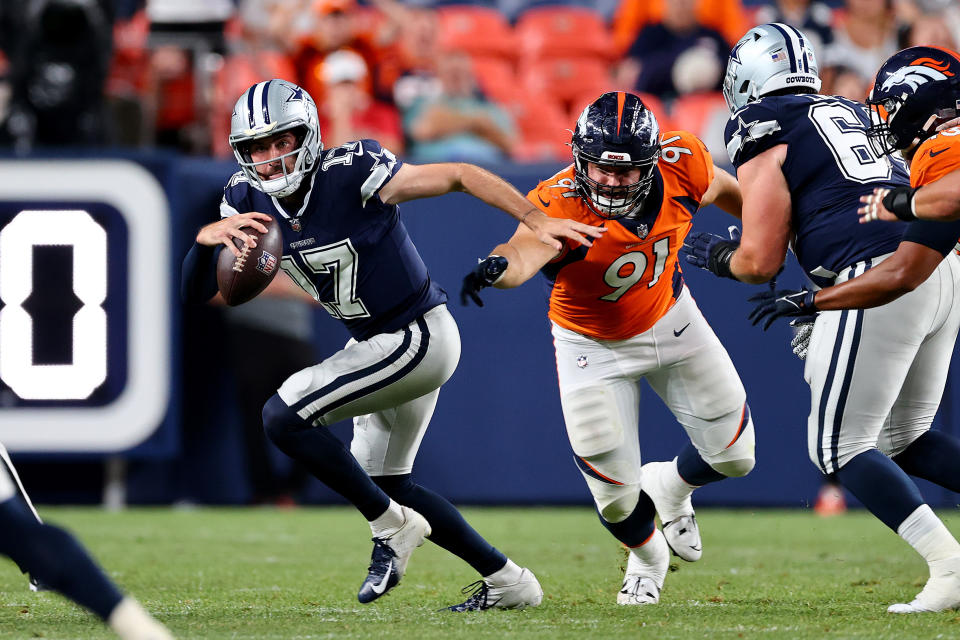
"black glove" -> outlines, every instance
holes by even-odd
[[[735,279],[730,269],[730,263],[733,253],[740,245],[740,230],[732,225],[729,229],[729,239],[713,234],[704,232],[693,232],[688,235],[684,243],[687,261],[691,264],[709,271],[720,277]]]
[[[483,288],[491,286],[501,277],[508,267],[508,260],[502,256],[492,255],[479,261],[478,265],[464,277],[460,293],[461,304],[467,307],[469,298],[480,307],[485,306],[478,294]]]
[[[775,291],[771,290],[752,296],[748,300],[755,303],[755,307],[748,317],[754,326],[763,321],[763,329],[767,330],[778,317],[797,317],[810,316],[817,311],[814,301],[815,291],[806,289],[794,290],[784,289]]]

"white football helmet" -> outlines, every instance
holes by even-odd
[[[229,142],[240,166],[252,186],[269,195],[276,197],[285,197],[295,192],[304,178],[314,167],[322,150],[322,145],[316,105],[310,95],[299,86],[281,79],[272,79],[252,86],[243,93],[237,102],[232,114]],[[252,161],[249,151],[252,141],[290,130],[297,136],[298,145],[296,149],[279,157],[256,163]],[[280,159],[283,175],[270,180],[262,180],[255,167]],[[296,159],[293,170],[288,172],[284,159],[296,153]]]
[[[754,27],[733,47],[729,59],[723,85],[723,94],[730,112],[738,110],[748,103],[772,92],[795,87],[807,87],[817,92],[821,86],[815,54],[808,39],[796,28],[782,23],[770,23]]]

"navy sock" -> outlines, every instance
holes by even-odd
[[[846,489],[855,495],[865,507],[886,525],[896,532],[900,524],[914,511],[924,503],[922,496],[914,483],[900,467],[877,449],[871,449],[856,456],[835,473],[837,477]]]
[[[689,442],[680,452],[677,459],[677,466],[678,472],[682,479],[690,485],[698,487],[725,479],[727,477],[714,469],[702,458],[697,449]]]
[[[928,480],[955,492],[960,492],[960,439],[938,431],[927,431],[916,440],[900,454],[891,459],[910,475]]]
[[[654,522],[655,508],[651,500],[647,494],[641,491],[635,509],[625,520],[614,523],[606,521],[598,512],[601,522],[610,532],[614,537],[628,547],[636,547],[644,543],[652,534],[655,528]]]
[[[123,597],[117,588],[105,575],[76,539],[69,533],[55,526],[39,522],[27,506],[18,498],[14,497],[0,504],[0,552],[8,556],[42,583],[91,611],[105,621]]]
[[[325,427],[313,427],[299,417],[278,395],[274,394],[263,407],[263,418],[264,428],[268,436],[284,453],[301,463],[312,474],[355,506],[369,522],[380,516],[388,509],[391,500],[372,480],[341,441]]]
[[[396,502],[414,509],[426,518],[433,529],[429,540],[464,560],[483,576],[487,576],[503,568],[507,561],[507,557],[489,543],[475,530],[466,521],[456,508],[445,498],[413,482],[409,474],[373,477],[374,481]]]

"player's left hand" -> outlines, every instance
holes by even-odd
[[[563,239],[571,239],[585,246],[592,246],[591,238],[599,238],[607,231],[605,227],[592,226],[572,220],[563,218],[555,218],[547,215],[538,209],[533,209],[522,217],[522,223],[532,230],[541,242],[559,251],[563,248]]]
[[[492,255],[479,261],[476,267],[464,277],[460,293],[461,304],[466,307],[471,299],[478,307],[483,307],[484,303],[478,294],[483,289],[492,285],[501,277],[508,267],[508,260],[502,256]]]
[[[816,292],[808,289],[801,289],[797,290],[783,289],[774,291],[773,288],[751,297],[747,300],[756,304],[749,316],[751,323],[756,326],[763,321],[763,330],[767,330],[777,318],[810,316],[817,311],[814,299]]]
[[[858,209],[859,223],[866,223],[878,220],[887,221],[898,221],[897,216],[886,208],[883,203],[884,197],[889,193],[890,189],[884,188],[875,188],[872,194],[865,195],[860,197],[860,201],[863,205]]]
[[[729,264],[732,254],[740,245],[740,230],[734,226],[728,228],[729,238],[725,238],[711,233],[701,232],[691,232],[683,243],[687,261],[691,264],[709,271],[721,277],[732,277],[729,268]]]

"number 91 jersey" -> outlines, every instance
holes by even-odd
[[[547,215],[572,219],[593,226],[606,226],[608,231],[588,248],[568,240],[558,256],[542,268],[549,290],[549,317],[555,324],[583,335],[606,340],[623,340],[647,331],[672,307],[684,287],[677,254],[691,226],[691,220],[713,178],[713,165],[709,152],[692,133],[676,131],[662,134],[661,142],[662,154],[654,175],[654,183],[638,215],[606,221],[592,213],[575,187],[572,165],[540,184],[526,197]]]
[[[334,317],[342,321],[355,339],[363,341],[377,334],[396,331],[447,300],[446,294],[430,277],[425,266],[400,218],[397,206],[383,203],[377,194],[402,165],[400,160],[374,140],[366,139],[325,150],[318,168],[304,179],[311,182],[302,206],[295,214],[285,211],[277,200],[252,187],[241,172],[234,175],[225,188],[220,210],[221,218],[244,212],[263,212],[278,218],[283,233],[284,251],[280,267]]]
[[[896,250],[904,231],[904,224],[860,225],[857,214],[860,196],[869,194],[877,187],[893,188],[909,183],[906,169],[900,157],[876,156],[865,135],[870,119],[865,105],[842,97],[803,94],[766,97],[748,104],[733,114],[724,129],[727,151],[734,166],[738,168],[766,150],[781,144],[789,145],[782,170],[792,197],[792,225],[795,235],[794,250],[802,267],[818,286],[828,286],[844,267]]]

